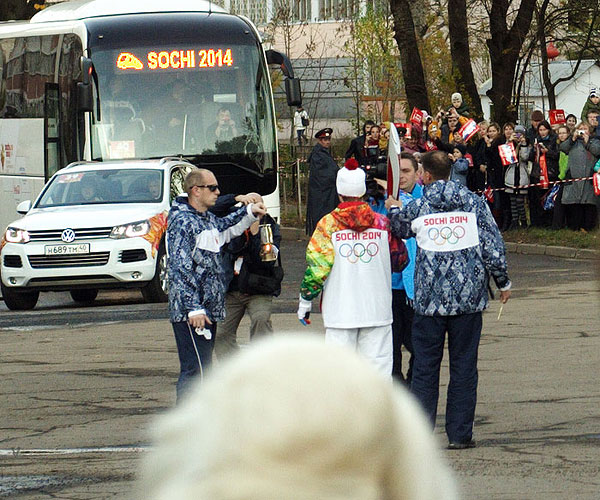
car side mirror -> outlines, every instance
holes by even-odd
[[[19,203],[16,208],[17,213],[24,215],[28,213],[31,210],[32,204],[31,200],[26,200]]]

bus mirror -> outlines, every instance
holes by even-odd
[[[83,112],[89,112],[93,111],[93,106],[92,85],[89,83],[78,82],[77,85],[78,111]]]
[[[17,213],[24,215],[28,213],[31,209],[32,204],[31,200],[26,200],[19,203],[16,208]]]
[[[285,89],[287,100],[287,104],[291,107],[300,106],[302,103],[302,97],[301,92],[300,79],[296,78],[286,78],[285,81]]]

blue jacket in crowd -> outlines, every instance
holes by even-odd
[[[169,310],[171,322],[187,321],[190,311],[203,311],[211,321],[222,321],[225,316],[224,300],[225,288],[222,264],[221,247],[235,237],[240,235],[257,219],[252,213],[252,204],[242,207],[221,219],[209,211],[200,213],[189,204],[186,196],[180,196],[174,202],[169,212],[167,229]]]
[[[405,242],[409,258],[408,264],[401,273],[392,273],[392,289],[404,289],[409,300],[414,300],[414,279],[417,245],[415,238],[407,238]],[[405,205],[414,199],[418,199],[422,197],[423,193],[423,187],[419,184],[415,184],[411,193],[409,194],[400,191],[399,198]]]
[[[392,208],[389,213],[393,233],[403,238],[415,237],[417,244],[414,309],[416,313],[428,316],[446,316],[479,312],[486,308],[488,301],[487,285],[489,272],[500,289],[507,289],[510,283],[507,271],[504,241],[485,201],[456,181],[437,181],[423,188],[423,196],[408,203],[400,209]]]
[[[453,162],[451,169],[451,174],[450,179],[454,181],[458,181],[465,186],[467,185],[467,176],[469,168],[469,163],[468,159],[464,158],[458,158]]]

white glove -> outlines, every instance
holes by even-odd
[[[310,314],[312,307],[312,302],[304,299],[300,295],[299,300],[299,305],[297,313],[299,321],[305,326],[310,325]]]

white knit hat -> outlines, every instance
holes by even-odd
[[[351,197],[361,197],[366,193],[365,172],[359,167],[358,163],[354,158],[350,158],[345,162],[345,166],[339,170],[337,174],[336,185],[337,193],[342,196]]]

